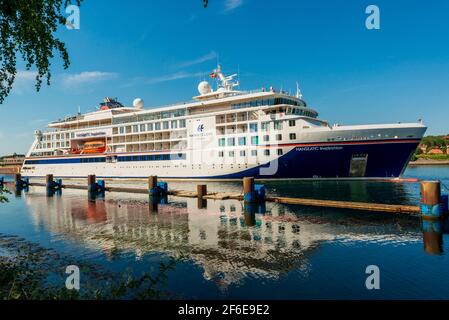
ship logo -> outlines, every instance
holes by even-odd
[[[202,132],[200,133],[204,132],[204,124],[200,124],[199,126],[198,124],[197,131],[198,132]]]

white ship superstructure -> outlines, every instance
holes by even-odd
[[[35,131],[35,140],[28,153],[21,174],[32,177],[42,177],[49,173],[59,177],[85,177],[90,174],[108,178],[141,178],[156,175],[162,178],[185,179],[239,179],[247,175],[262,179],[374,178],[397,177],[401,175],[426,130],[422,123],[403,123],[376,125],[332,125],[318,118],[318,112],[306,104],[299,90],[293,95],[271,88],[264,88],[254,91],[241,91],[236,89],[238,83],[234,81],[235,75],[224,77],[220,67],[211,74],[221,83],[214,91],[208,82],[202,81],[198,87],[200,93],[193,101],[164,107],[145,109],[141,99],[136,99],[131,107],[125,107],[115,99],[106,98],[96,111],[67,118],[50,123],[47,132]]]

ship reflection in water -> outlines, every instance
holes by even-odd
[[[424,223],[421,227],[419,218],[310,208],[305,208],[268,203],[264,205],[247,206],[237,200],[208,200],[169,198],[169,204],[154,204],[144,195],[109,193],[105,198],[87,199],[85,192],[64,190],[63,196],[46,197],[42,188],[32,188],[24,197],[35,224],[64,239],[75,241],[85,247],[103,252],[111,261],[119,254],[132,252],[138,260],[148,253],[161,253],[176,257],[181,255],[197,265],[203,270],[203,277],[225,287],[231,284],[239,283],[247,277],[253,276],[276,279],[295,268],[306,278],[310,268],[310,257],[323,245],[329,243],[347,245],[354,243],[396,244],[400,245],[424,241],[424,250],[431,254],[442,254],[442,226],[437,223]]]

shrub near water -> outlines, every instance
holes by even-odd
[[[169,272],[174,270],[177,261],[171,257],[167,262],[160,263],[156,273],[145,272],[138,276],[134,275],[131,269],[119,274],[105,270],[99,266],[85,262],[75,261],[71,258],[61,256],[53,250],[43,248],[38,245],[29,242],[15,236],[8,236],[0,234],[0,300],[24,299],[22,300],[88,299],[153,299],[170,298],[170,294],[163,289],[166,284]],[[69,265],[79,265],[82,275],[81,291],[69,290],[65,289],[65,268]]]

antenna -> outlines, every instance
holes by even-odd
[[[78,114],[81,114],[81,108],[82,107],[78,106]]]
[[[240,82],[241,84],[240,77],[240,66],[238,63],[238,74],[237,72],[238,76],[238,80],[237,84],[239,84],[237,86],[240,91]]]
[[[296,93],[296,98],[301,99],[303,98],[301,97],[303,97],[300,89],[299,84],[300,83],[296,82],[296,90],[297,88]]]

